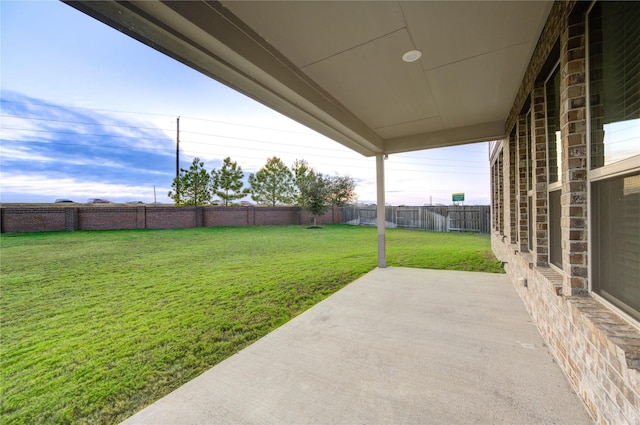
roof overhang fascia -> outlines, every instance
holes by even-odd
[[[344,145],[366,156],[372,156],[385,153],[383,140],[334,98],[299,70],[251,29],[217,2],[142,2],[84,1],[66,1],[69,5],[230,87]]]

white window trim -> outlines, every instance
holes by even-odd
[[[604,166],[588,171],[587,177],[590,183],[596,181],[631,173],[640,169],[640,154],[632,157]],[[590,132],[588,136],[589,146],[591,141]]]

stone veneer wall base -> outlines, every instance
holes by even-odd
[[[534,267],[531,254],[518,252],[518,246],[507,243],[497,232],[492,237],[492,247],[497,257],[504,263],[506,271],[552,353],[578,395],[597,424],[619,425],[626,424],[632,425],[640,424],[640,331],[589,294],[582,296],[562,296],[562,273],[550,267]]]

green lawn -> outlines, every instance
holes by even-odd
[[[17,234],[1,235],[0,350],[0,422],[5,423],[117,423],[223,360],[375,267],[377,259],[376,228],[336,225],[312,230],[297,226],[253,227]],[[387,235],[388,266],[396,266],[501,272],[500,265],[490,252],[489,236],[469,234],[451,234],[389,229]]]

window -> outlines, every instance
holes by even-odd
[[[508,185],[509,193],[509,215],[510,219],[509,223],[510,227],[509,236],[509,242],[513,244],[517,243],[519,239],[518,216],[519,213],[517,196],[518,192],[518,172],[516,166],[517,162],[517,135],[515,127],[511,132],[509,138],[509,162],[508,166],[509,174],[509,181]]]
[[[498,189],[499,199],[498,203],[499,209],[499,222],[500,234],[504,236],[504,184],[503,180],[504,178],[502,160],[503,162],[502,149],[498,157]]]
[[[499,154],[497,164],[498,186],[498,219],[499,233],[504,236],[504,186],[503,167],[504,157],[502,149]]]
[[[491,165],[491,185],[492,189],[491,204],[492,228],[493,230],[497,230],[498,226],[498,222],[497,220],[498,216],[497,211],[498,191],[497,178],[497,164],[495,163]]]
[[[549,255],[549,262],[554,265],[561,268],[562,267],[561,234],[561,216],[559,212],[561,209],[561,190],[555,190],[549,192],[549,241],[550,250]]]
[[[547,130],[548,164],[549,184],[561,182],[561,174],[562,170],[561,155],[562,151],[561,144],[560,119],[560,79],[559,66],[557,65],[547,81],[545,86]]]
[[[640,182],[640,172],[592,182],[592,200],[595,223],[594,230],[594,239],[598,241],[594,246],[594,280],[597,284],[597,292],[640,320]]]
[[[595,4],[589,15],[589,65],[591,160],[591,169],[606,166],[636,155],[640,155],[640,25],[640,4],[636,2],[607,2]]]
[[[529,251],[533,251],[533,240],[534,236],[533,227],[533,217],[535,213],[533,202],[533,192],[532,179],[533,181],[532,169],[533,165],[532,160],[532,128],[531,109],[526,114],[526,156],[527,178],[527,217],[528,221],[527,225],[528,231],[528,247]]]
[[[549,219],[549,263],[562,269],[561,222],[561,187],[562,167],[560,123],[560,78],[559,67],[557,64],[545,84],[545,96],[547,127],[546,135],[547,139],[548,175]]]
[[[594,4],[588,15],[588,40],[590,168],[591,242],[592,259],[591,282],[593,290],[640,321],[640,99],[640,2],[604,2]]]
[[[531,109],[526,114],[526,153],[527,175],[527,190],[530,191],[532,190],[532,128]]]
[[[494,230],[499,231],[500,229],[500,222],[501,218],[500,209],[501,196],[500,187],[500,176],[498,171],[499,169],[498,158],[492,166],[492,185],[493,189],[492,204],[493,208],[492,209],[493,226]]]
[[[517,145],[517,151],[518,157],[517,164],[516,201],[517,199],[518,236],[518,240],[520,247],[523,251],[533,251],[533,213],[532,166],[532,156],[531,152],[532,144],[532,131],[531,108],[525,110],[518,120]],[[530,99],[524,104],[529,105]]]

